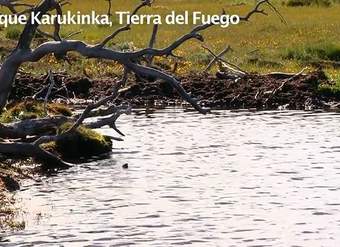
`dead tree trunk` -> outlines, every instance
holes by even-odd
[[[73,127],[63,135],[64,135],[79,127],[85,119],[91,116],[98,107],[108,104],[116,98],[120,87],[124,85],[127,79],[128,75],[132,73],[146,77],[152,77],[164,80],[172,86],[184,100],[188,102],[199,112],[205,114],[207,110],[201,108],[197,101],[189,96],[175,77],[157,68],[157,69],[150,66],[153,57],[170,56],[175,56],[174,51],[185,42],[192,39],[195,39],[202,42],[204,40],[200,32],[206,30],[214,24],[208,24],[196,26],[188,33],[180,37],[168,46],[162,49],[155,49],[152,44],[147,48],[136,51],[120,52],[106,47],[107,44],[122,32],[130,30],[130,24],[121,27],[114,31],[101,42],[95,45],[90,45],[78,40],[71,40],[63,39],[60,35],[60,25],[56,22],[53,34],[49,34],[39,31],[39,27],[38,23],[32,23],[30,19],[26,25],[13,52],[5,59],[0,69],[0,110],[4,109],[16,75],[18,70],[22,64],[30,62],[36,62],[48,55],[53,54],[59,59],[66,59],[68,52],[75,52],[85,58],[95,58],[115,61],[123,66],[125,70],[122,81],[117,84],[112,93],[112,95],[92,105],[89,105],[81,115],[76,119],[72,119],[75,123]],[[16,136],[22,139],[20,142],[14,141],[0,142],[0,153],[4,153],[14,155],[22,155],[36,158],[48,164],[49,167],[53,168],[57,167],[64,168],[69,165],[62,161],[57,157],[42,149],[40,145],[44,143],[57,140],[61,136],[55,135],[47,135],[42,131],[35,131],[41,121],[45,121],[50,124],[57,119],[50,118],[46,119],[40,119],[19,123],[13,126],[0,126],[0,138],[6,138]],[[62,15],[62,6],[67,2],[54,0],[44,0],[38,5],[32,8],[28,5],[18,3],[18,1],[4,0],[0,0],[0,5],[8,7],[13,13],[17,13],[15,8],[19,6],[28,6],[27,12],[39,13],[39,18],[52,11],[56,11],[57,15]],[[129,108],[123,107],[116,107],[111,104],[105,112],[106,117],[96,123],[92,123],[89,127],[96,128],[106,125],[108,125],[121,134],[115,126],[115,122],[120,115],[129,112]],[[261,7],[266,4],[276,11],[269,0],[262,0],[257,2],[256,6],[246,15],[240,18],[243,21],[247,21],[255,14],[265,14]],[[34,48],[31,47],[36,32],[46,35],[49,38],[53,38],[53,41],[45,42]],[[147,6],[151,6],[153,0],[142,0],[140,4],[132,11],[132,15],[137,13],[140,9]],[[33,142],[26,143],[22,142],[25,136],[34,134]],[[158,32],[154,30],[155,35]]]
[[[8,97],[12,87],[12,85],[18,70],[20,66],[20,64],[15,62],[14,59],[8,58],[2,65],[0,71],[0,110],[4,108],[7,102]]]

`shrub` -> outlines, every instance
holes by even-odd
[[[319,60],[321,60],[340,61],[340,45],[335,44],[331,43],[322,43],[318,44],[315,44],[292,48],[287,49],[283,55],[283,58],[288,59],[293,59],[302,61],[307,62]]]
[[[133,51],[137,49],[134,44],[133,42],[125,42],[121,43],[114,45],[114,49],[118,50],[119,51]]]
[[[190,56],[189,55],[189,60],[193,62],[194,63],[207,65],[213,58],[213,57],[210,53],[202,52],[199,52],[195,53]]]
[[[78,129],[62,138],[58,140],[55,144],[56,151],[64,158],[71,159],[78,159],[81,157],[89,158],[93,156],[104,154],[110,152],[112,149],[112,142],[110,138],[99,133],[91,129],[87,128],[81,125]],[[58,134],[64,133],[72,127],[73,123],[68,122],[59,127]]]
[[[319,93],[324,96],[328,98],[335,98],[336,100],[340,100],[340,75],[336,76],[338,77],[333,78],[333,79],[331,84],[323,84],[319,85],[318,90]]]
[[[285,5],[291,7],[309,6],[313,6],[312,5],[316,6],[329,7],[332,3],[336,1],[328,0],[289,0],[285,2]]]
[[[20,36],[22,31],[18,28],[15,26],[11,26],[6,29],[6,33],[5,37],[12,40],[18,40]]]
[[[332,86],[326,85],[320,85],[318,89],[319,94],[327,98],[335,98],[333,99],[339,100],[340,98],[340,90],[339,85],[330,85]]]
[[[44,105],[44,103],[42,102],[30,100],[25,100],[27,101],[15,102],[7,106],[7,110],[1,113],[0,118],[0,122],[7,123],[19,120],[32,119],[38,118],[46,116]],[[48,112],[54,115],[58,115],[71,116],[72,114],[71,110],[64,105],[55,103],[48,103],[47,108]]]

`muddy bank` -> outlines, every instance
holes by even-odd
[[[18,230],[22,230],[25,226],[25,222],[22,221],[19,216],[20,212],[14,196],[16,191],[20,189],[20,184],[22,180],[29,179],[33,179],[34,174],[39,173],[39,170],[36,165],[33,165],[33,162],[29,160],[23,160],[9,159],[6,157],[0,156],[0,232]]]
[[[336,95],[322,93],[319,89],[320,85],[328,85],[330,83],[323,71],[318,70],[312,73],[292,76],[293,75],[275,74],[262,75],[254,74],[245,75],[241,78],[235,78],[222,73],[217,73],[216,75],[200,74],[193,74],[180,78],[182,85],[193,97],[197,98],[201,105],[214,108],[233,109],[250,109],[265,110],[284,109],[299,110],[322,109],[329,108],[329,102],[339,101],[340,98]],[[176,92],[166,83],[162,81],[143,80],[131,79],[116,102],[127,101],[131,103],[135,106],[141,106],[157,104],[160,105],[173,105],[181,103],[180,99]],[[75,98],[95,100],[106,95],[110,95],[112,87],[119,78],[101,79],[96,80],[79,77],[71,77],[67,75],[55,75],[55,79],[56,86],[51,95],[52,98]],[[10,100],[17,100],[27,96],[35,95],[36,98],[43,98],[46,94],[50,82],[46,80],[46,76],[34,77],[27,75],[20,75],[17,79],[10,96]]]

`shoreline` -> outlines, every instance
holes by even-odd
[[[333,85],[321,69],[310,73],[293,75],[274,73],[264,75],[254,74],[248,74],[242,77],[238,78],[219,72],[215,75],[209,74],[191,74],[179,77],[182,87],[204,107],[215,109],[234,110],[312,110],[335,110],[339,108],[340,94],[324,87]],[[128,102],[134,107],[143,107],[156,106],[160,107],[186,105],[171,86],[164,82],[153,78],[134,78],[129,80],[125,88],[121,90],[120,95],[114,103],[118,104]],[[73,77],[66,74],[55,74],[54,79],[57,87],[50,93],[50,99],[64,102],[89,101],[96,101],[103,97],[111,94],[113,86],[119,79],[118,77],[103,79],[93,79],[86,77]],[[43,99],[47,92],[49,84],[44,75],[34,76],[27,74],[23,74],[18,76],[9,98],[12,101],[18,101],[33,95],[35,99]]]
[[[20,184],[22,180],[29,179],[34,179],[32,176],[36,173],[35,168],[34,162],[28,160],[10,159],[6,161],[1,160],[0,163],[0,233],[4,233],[4,232],[21,230],[25,228],[25,222],[21,220],[18,216],[20,213],[21,208],[17,206],[17,203],[14,197],[16,191],[20,190]],[[0,240],[1,243],[1,237]]]
[[[331,83],[322,70],[306,74],[294,75],[272,74],[263,75],[249,74],[241,78],[236,78],[219,72],[215,75],[207,74],[191,74],[180,78],[183,88],[199,101],[202,106],[214,109],[225,110],[230,110],[235,112],[246,111],[277,110],[305,110],[310,111],[315,110],[336,111],[340,109],[340,96],[335,94],[328,94],[320,90],[320,85],[330,85]],[[19,184],[20,180],[33,177],[29,176],[39,173],[35,170],[34,162],[13,160],[5,164],[0,160],[0,196],[2,204],[0,204],[0,231],[20,229],[24,228],[24,222],[16,222],[16,216],[17,211],[12,192],[20,189]],[[175,90],[165,82],[156,80],[152,78],[136,78],[136,80],[130,80],[122,91],[115,103],[129,102],[133,108],[149,107],[162,108],[170,106],[188,106],[185,102],[181,101]],[[112,87],[118,78],[96,80],[85,77],[73,77],[66,74],[55,74],[54,79],[57,87],[52,91],[50,99],[63,102],[71,101],[75,108],[78,102],[90,100],[95,101],[102,97],[110,95]],[[49,87],[50,83],[44,75],[34,76],[27,74],[20,74],[17,79],[10,96],[10,101],[18,101],[29,98],[33,95],[35,99],[43,98]],[[23,169],[20,164],[25,163]],[[4,184],[7,179],[8,185]]]

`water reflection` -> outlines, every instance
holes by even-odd
[[[140,114],[123,117],[119,124],[122,131],[127,134],[126,141],[117,143],[111,159],[77,166],[56,176],[46,178],[32,188],[29,183],[19,195],[28,212],[25,216],[27,221],[26,230],[5,237],[4,246],[163,246],[177,245],[212,246],[336,246],[340,241],[340,138],[339,129],[340,115],[329,113],[282,112],[234,113],[223,111],[205,116],[174,109],[169,109],[150,113],[151,119]],[[110,129],[102,129],[103,133],[112,134]],[[121,168],[124,163],[129,163],[129,169]]]

